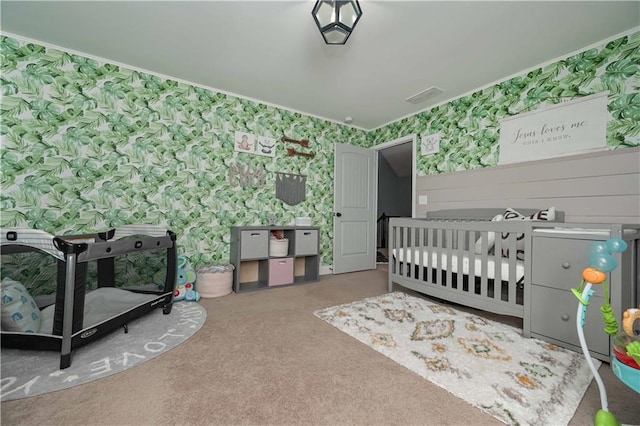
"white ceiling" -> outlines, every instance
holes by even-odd
[[[640,26],[640,1],[533,1],[472,2],[450,1],[361,1],[363,16],[345,46],[325,46],[311,15],[314,1],[119,1],[115,2],[85,1],[17,1],[1,0],[1,31],[146,70],[341,123],[346,116],[353,117],[353,127],[373,129],[500,80]],[[444,90],[443,94],[417,105],[404,101],[408,97],[434,85]]]

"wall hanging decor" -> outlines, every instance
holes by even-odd
[[[287,148],[287,156],[302,156],[311,158],[315,157],[315,153],[307,153],[296,151],[295,149],[291,148]]]
[[[235,151],[239,152],[243,152],[254,153],[255,151],[255,136],[248,133],[235,131]]]
[[[232,187],[237,187],[239,186],[243,188],[263,186],[265,184],[266,176],[264,168],[254,168],[249,164],[244,165],[240,164],[232,163],[229,166],[229,182]]]
[[[423,136],[421,142],[421,153],[424,157],[424,155],[430,155],[439,152],[439,147],[441,134],[437,133],[438,134],[427,135]]]
[[[291,143],[297,144],[305,148],[309,148],[309,141],[304,139],[300,140],[289,138],[285,136],[281,138],[282,142]],[[315,157],[315,153],[308,153],[297,151],[292,148],[287,148],[287,156],[302,156],[306,157],[311,158]]]
[[[249,133],[236,131],[234,139],[235,141],[235,151],[270,157],[275,157],[276,149],[276,140],[265,136],[256,136]]]
[[[276,140],[274,139],[262,136],[257,137],[257,144],[255,152],[256,154],[271,157],[275,157],[276,149]]]
[[[532,111],[502,119],[500,123],[499,164],[504,164],[545,159],[549,158],[607,149],[606,132],[608,116],[608,92],[602,92]]]
[[[281,140],[284,142],[292,143],[300,145],[303,147],[308,148],[309,146],[309,141],[304,139],[302,140],[298,140],[286,137],[282,137]]]
[[[276,172],[276,197],[291,206],[298,204],[306,199],[306,176],[304,175],[289,173]]]

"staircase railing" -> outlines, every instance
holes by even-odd
[[[395,217],[401,217],[399,216],[388,216],[383,212],[377,220],[377,224],[378,244],[377,248],[386,248],[387,246],[388,235],[389,223],[389,219]]]

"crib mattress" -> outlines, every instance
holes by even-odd
[[[465,275],[469,275],[470,267],[470,256],[468,251],[464,251],[461,259],[459,259],[457,251],[452,251],[450,256],[445,252],[440,253],[440,258],[438,262],[438,253],[435,251],[403,248],[397,249],[392,250],[394,256],[397,257],[399,261],[403,262],[412,263],[412,259],[418,259],[421,251],[423,256],[421,266],[433,266],[437,264],[438,268],[442,270],[447,270],[451,267],[451,272],[456,273],[460,272]],[[486,264],[487,271],[486,275],[488,279],[495,279],[496,262],[501,271],[501,276],[502,280],[509,280],[510,266],[507,258],[499,257],[497,261],[495,256],[488,256]],[[483,265],[482,258],[476,255],[474,259],[474,276],[479,277],[483,276]],[[519,260],[515,262],[515,269],[516,281],[519,282],[524,278],[524,262]],[[429,262],[429,254],[431,254],[431,258]]]

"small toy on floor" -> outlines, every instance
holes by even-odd
[[[189,270],[185,269],[187,262],[186,256],[178,256],[178,261],[179,261],[177,274],[177,278],[175,287],[173,301],[179,301],[183,300],[188,301],[199,301],[200,297],[199,293],[195,290],[196,274],[193,270]]]
[[[195,284],[197,277],[196,273],[192,270],[185,268],[188,261],[185,256],[177,256],[178,261],[175,286],[174,291],[173,301],[199,301],[200,295],[195,289]],[[164,283],[166,275],[164,271],[160,271],[153,276],[154,284],[159,288],[164,288]]]

